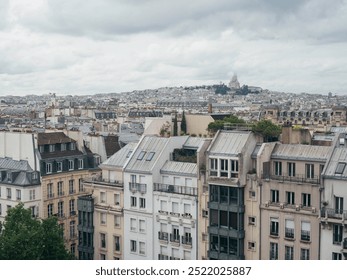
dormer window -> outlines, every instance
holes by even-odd
[[[55,145],[49,145],[49,150],[50,152],[54,152],[55,150]]]
[[[32,180],[37,180],[38,178],[38,173],[37,172],[33,172],[32,175]]]
[[[73,142],[71,142],[70,145],[70,150],[75,150],[76,148],[76,144]]]
[[[61,146],[61,151],[66,151],[66,143],[62,143]]]
[[[42,153],[44,152],[44,145],[40,145],[42,146],[39,146],[39,150],[41,154]]]
[[[13,173],[9,172],[7,174],[7,180],[8,182],[12,182],[12,174]]]

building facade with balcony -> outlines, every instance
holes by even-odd
[[[347,179],[347,151],[345,141],[345,136],[343,133],[335,144],[332,154],[328,161],[323,173],[323,188],[321,198],[321,208],[320,215],[321,225],[320,258],[323,260],[347,260],[347,227],[346,223],[347,217],[347,208],[346,204],[347,198],[347,191],[346,187]]]
[[[160,170],[168,159],[170,159],[170,153],[176,148],[181,148],[188,136],[166,138],[146,135],[142,137],[138,144],[130,155],[124,169],[124,230],[127,234],[124,235],[124,258],[132,260],[152,260],[158,258],[154,254],[154,240],[158,240],[158,234],[153,232],[154,228],[154,204],[158,202],[154,200],[153,191],[154,183],[161,182],[161,177]]]
[[[134,143],[130,143],[117,152],[105,161],[100,166],[102,173],[100,176],[96,176],[84,180],[83,184],[86,191],[92,195],[94,204],[93,208],[94,234],[94,259],[99,260],[120,260],[124,259],[123,252],[123,240],[124,238],[123,223],[124,218],[123,213],[124,191],[123,178],[123,169],[125,164],[136,146]]]
[[[37,153],[42,177],[41,182],[42,191],[43,219],[53,215],[58,216],[58,222],[63,229],[66,248],[70,250],[73,255],[77,256],[77,236],[78,213],[77,210],[77,197],[86,193],[83,187],[83,179],[90,177],[92,173],[98,173],[97,167],[93,161],[94,159],[92,155],[88,155],[83,149],[83,147],[78,147],[75,141],[61,132],[53,132],[51,133],[37,133]]]
[[[331,152],[331,147],[303,145],[297,144],[264,143],[258,153],[257,158],[257,173],[259,177],[260,215],[259,220],[254,222],[260,227],[260,236],[259,259],[270,260],[315,260],[319,259],[319,231],[320,223],[319,219],[320,199],[320,192],[322,184],[321,175],[327,160]]]
[[[209,196],[208,208],[209,222],[208,232],[209,236],[209,243],[208,258],[212,260],[245,259],[244,249],[245,237],[244,223],[245,215],[244,190],[246,185],[247,173],[252,168],[251,155],[256,145],[256,139],[252,132],[236,131],[219,131],[212,141],[207,151],[207,161]]]

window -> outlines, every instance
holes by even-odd
[[[64,203],[65,202],[62,201],[58,202],[58,217],[64,217],[64,208],[63,210]]]
[[[31,216],[33,217],[37,217],[38,213],[37,207],[33,206],[29,207],[29,208],[31,212]]]
[[[256,250],[255,249],[255,242],[248,242],[248,249],[252,251]]]
[[[223,177],[228,177],[228,160],[226,159],[220,159],[220,176]]]
[[[238,173],[239,169],[237,168],[239,167],[238,164],[238,160],[231,160],[231,172],[234,173]]]
[[[117,215],[114,215],[114,226],[116,227],[120,227],[121,219],[121,217]]]
[[[310,222],[302,222],[301,225],[301,241],[310,241]]]
[[[62,167],[62,162],[57,162],[57,172],[62,172],[63,168]]]
[[[279,201],[279,190],[270,190],[271,200],[272,203],[278,203]]]
[[[120,194],[114,194],[114,204],[118,206],[120,205]]]
[[[52,163],[46,163],[46,174],[48,174],[52,173]]]
[[[300,260],[310,260],[310,253],[309,249],[307,249],[301,248],[300,253]]]
[[[71,142],[70,145],[70,150],[75,150],[76,148],[76,144],[73,142]]]
[[[104,254],[100,254],[100,260],[106,260],[106,255]]]
[[[135,218],[130,218],[130,230],[132,231],[136,231],[137,229],[137,222]]]
[[[16,190],[16,200],[21,200],[21,190]]]
[[[146,202],[145,198],[139,198],[140,206],[140,208],[145,208],[146,206]]]
[[[335,174],[339,174],[339,175],[343,174],[346,164],[347,163],[339,162],[335,171]]]
[[[101,225],[106,225],[106,213],[100,213],[100,221]]]
[[[141,255],[145,255],[145,243],[143,242],[139,242],[139,254]]]
[[[69,160],[69,170],[74,170],[74,160]]]
[[[210,161],[210,176],[217,176],[218,174],[218,160],[216,159],[211,158]]]
[[[36,193],[34,188],[33,190],[29,190],[29,200],[35,200],[36,198]]]
[[[278,243],[276,243],[270,242],[270,260],[278,260]]]
[[[270,235],[274,236],[278,236],[279,232],[279,225],[278,218],[270,218]]]
[[[275,175],[277,176],[281,176],[282,174],[282,162],[276,161],[274,163]]]
[[[106,203],[106,192],[100,192],[100,203]]]
[[[74,215],[76,214],[75,209],[75,199],[71,199],[69,202],[69,209],[70,215]]]
[[[137,198],[133,196],[131,196],[130,199],[130,206],[132,207],[136,207],[137,205]]]
[[[140,218],[139,223],[139,230],[142,234],[143,233],[146,231],[145,223],[145,220],[141,220]]]
[[[81,177],[79,180],[79,192],[83,192],[84,190],[83,184],[83,180]]]
[[[74,238],[75,236],[75,221],[70,221],[70,238]]]
[[[337,253],[333,252],[332,255],[332,260],[342,260],[342,254],[341,253]]]
[[[147,156],[146,161],[151,161],[155,154],[155,152],[150,152]]]
[[[142,160],[146,153],[145,151],[141,151],[138,156],[137,159],[138,160]]]
[[[39,149],[40,153],[44,153],[44,145],[41,145],[40,147],[39,145]]]
[[[172,202],[172,212],[175,213],[179,213],[179,203],[177,202]]]
[[[54,152],[55,150],[55,145],[53,144],[51,145],[49,145],[49,152]]]
[[[341,244],[342,240],[343,232],[343,226],[336,224],[334,224],[333,227],[333,244]]]
[[[286,219],[285,222],[285,237],[288,238],[293,239],[294,237],[294,220]]]
[[[295,177],[295,163],[288,162],[290,163],[287,164],[288,168],[288,176],[293,177]]]
[[[285,246],[285,260],[293,260],[294,258],[294,247],[290,246]]]
[[[120,237],[118,236],[114,236],[114,251],[120,251],[121,247],[120,242]]]
[[[62,143],[61,146],[61,151],[66,151],[66,143]]]
[[[314,165],[312,164],[305,164],[306,178],[311,179],[315,178],[314,177]]]
[[[183,204],[184,214],[191,214],[191,205],[186,203]]]
[[[48,204],[47,207],[47,216],[49,217],[53,215],[53,204]]]
[[[130,240],[130,251],[134,253],[137,251],[136,244],[137,246],[137,242],[134,240]]]
[[[251,225],[255,225],[256,223],[256,217],[251,216],[249,217],[248,218],[248,224]]]
[[[127,154],[126,157],[127,158],[129,158],[132,153],[131,149]]]
[[[74,186],[74,180],[72,179],[73,180],[69,180],[69,194],[74,194],[75,193]]]
[[[78,169],[83,169],[84,168],[83,159],[79,159],[78,162]]]
[[[75,255],[76,248],[76,244],[71,244],[70,249],[70,253],[73,255]]]
[[[102,248],[106,248],[106,234],[102,233],[100,233],[100,247]]]
[[[2,216],[2,205],[0,203],[0,216]]]
[[[294,205],[295,203],[295,193],[293,192],[286,192],[286,203],[290,205]]]
[[[302,194],[302,206],[306,207],[310,207],[311,205],[311,194],[303,193]]]
[[[11,188],[7,188],[6,190],[7,194],[7,199],[11,199],[12,197],[12,192]]]
[[[57,184],[57,188],[58,196],[62,196],[64,195],[63,186],[63,181],[59,181]]]
[[[338,214],[343,214],[343,197],[339,197],[335,196],[335,213]]]
[[[47,184],[47,198],[52,198],[54,197],[53,190],[53,185],[54,184],[51,183]]]

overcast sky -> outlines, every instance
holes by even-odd
[[[268,0],[202,0],[196,1],[174,0],[0,0],[0,95],[14,94],[18,95],[55,93],[59,94],[90,94],[104,92],[120,92],[167,86],[205,85],[222,82],[228,83],[233,74],[237,73],[240,84],[259,86],[265,89],[299,93],[305,92],[326,94],[330,91],[337,94],[347,94],[347,0],[292,0],[288,1]]]

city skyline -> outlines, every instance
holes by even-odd
[[[346,59],[344,52],[346,45],[346,1],[338,1],[333,5],[324,1],[292,1],[288,4],[271,1],[227,1],[188,3],[182,1],[166,2],[151,0],[138,3],[134,1],[94,1],[85,3],[79,0],[69,1],[56,1],[34,0],[29,7],[23,0],[5,1],[0,2],[0,96],[13,95],[46,94],[53,91],[60,95],[85,95],[99,93],[122,92],[163,87],[204,85],[229,82],[233,74],[237,73],[240,83],[271,90],[297,93],[304,92],[323,94],[330,92],[340,95],[345,94]]]

